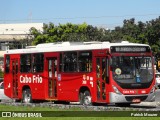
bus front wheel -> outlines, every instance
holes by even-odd
[[[31,91],[30,89],[27,89],[23,90],[22,98],[22,102],[25,103],[31,103],[32,102],[32,98]]]

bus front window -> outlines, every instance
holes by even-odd
[[[122,84],[127,83],[125,84],[129,84],[140,83],[138,84],[148,83],[152,81],[153,79],[153,75],[152,62],[152,58],[150,57],[141,57],[125,56],[116,56],[112,57],[112,68],[113,78],[117,83]]]

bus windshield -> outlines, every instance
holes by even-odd
[[[151,57],[147,57],[143,56],[142,57],[126,56],[113,56],[112,59],[112,68],[113,78],[116,82],[123,83],[147,83],[151,82],[153,78],[153,74],[152,59]]]

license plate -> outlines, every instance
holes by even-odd
[[[141,102],[141,100],[139,99],[133,99],[132,102],[137,103]]]

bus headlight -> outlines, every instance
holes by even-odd
[[[122,94],[121,93],[118,89],[118,88],[113,85],[112,85],[114,92],[118,94]]]
[[[155,91],[155,85],[154,85],[151,90],[150,93],[154,93]]]

